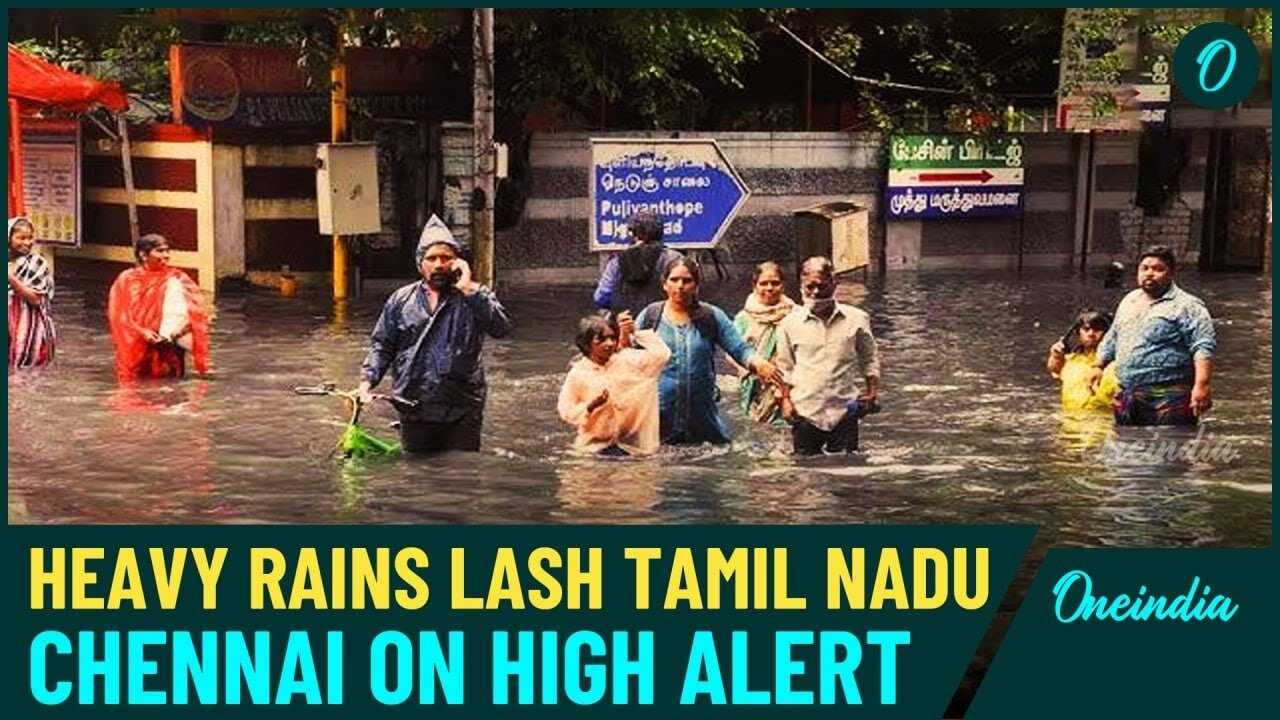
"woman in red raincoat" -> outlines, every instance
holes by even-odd
[[[143,378],[182,377],[185,373],[185,357],[190,354],[196,371],[203,374],[207,371],[209,316],[199,286],[184,272],[168,265],[170,249],[166,239],[159,234],[148,234],[138,239],[134,250],[140,266],[121,272],[111,287],[108,304],[108,318],[116,356],[117,378],[123,382]]]

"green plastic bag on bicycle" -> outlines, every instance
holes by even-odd
[[[360,458],[374,456],[381,456],[399,453],[401,449],[401,444],[382,439],[357,424],[349,424],[344,431],[338,444],[346,458]]]

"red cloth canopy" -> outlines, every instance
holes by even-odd
[[[128,105],[127,98],[120,83],[98,80],[72,72],[22,52],[12,44],[8,44],[8,96],[17,101],[22,112],[27,113],[35,112],[48,107],[53,107],[69,113],[83,112],[98,104],[112,111],[124,111]]]

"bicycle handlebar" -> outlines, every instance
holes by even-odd
[[[317,386],[298,386],[293,389],[294,394],[308,396],[318,396],[322,395],[342,397],[360,405],[363,401],[359,393],[355,390],[346,391],[338,390],[336,383],[327,382]],[[397,407],[416,408],[419,402],[398,396],[375,393],[371,395],[372,399],[386,401]]]

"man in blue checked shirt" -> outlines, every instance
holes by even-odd
[[[1193,425],[1212,405],[1211,389],[1212,359],[1217,350],[1216,334],[1210,314],[1202,300],[1179,288],[1173,281],[1177,258],[1167,246],[1152,246],[1140,255],[1137,273],[1138,288],[1126,295],[1117,307],[1113,324],[1101,342],[1090,378],[1091,387],[1096,388],[1105,367],[1114,361],[1121,390],[1117,396],[1114,410],[1116,424],[1134,426],[1159,425]]]

